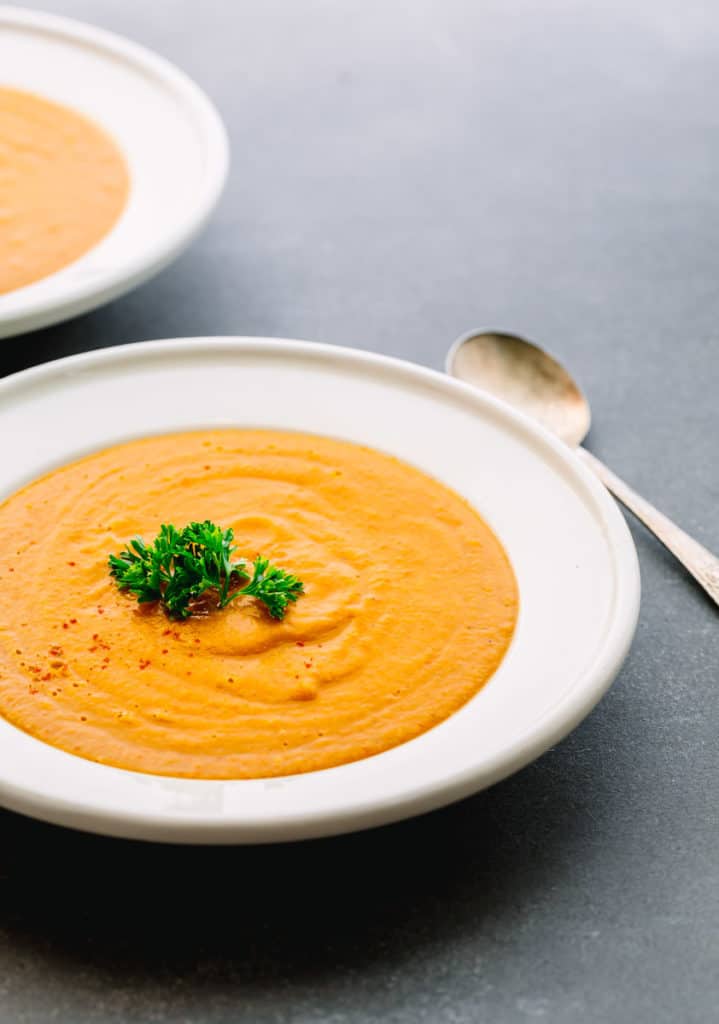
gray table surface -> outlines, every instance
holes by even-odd
[[[45,7],[123,32],[178,62],[206,88],[227,120],[234,165],[224,199],[204,235],[174,266],[126,298],[74,322],[0,344],[0,373],[85,349],[166,336],[236,333],[303,337],[382,351],[438,367],[453,336],[477,325],[503,326],[546,342],[575,369],[594,403],[593,450],[707,545],[719,551],[719,321],[719,11],[711,6],[658,0],[629,3],[516,0],[261,0],[45,1]],[[0,1021],[5,1022],[167,1022],[313,1024],[523,1022],[706,1022],[719,1019],[718,690],[719,621],[716,610],[651,538],[633,527],[643,574],[643,608],[634,650],[609,696],[569,739],[507,782],[447,810],[371,833],[287,847],[212,850],[153,847],[74,834],[6,813],[0,816]]]

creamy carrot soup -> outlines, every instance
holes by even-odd
[[[118,218],[126,202],[129,184],[128,170],[123,156],[111,138],[91,120],[67,108],[34,95],[13,89],[0,87],[0,294],[22,287],[55,272],[81,256],[107,234]]]
[[[503,547],[467,501],[424,473],[386,454],[342,441],[297,433],[227,429],[154,437],[117,446],[58,469],[21,490],[0,505],[0,715],[41,740],[94,761],[142,772],[197,778],[255,778],[305,772],[351,762],[412,739],[448,717],[475,695],[497,668],[511,640],[518,609],[517,584]],[[233,528],[239,551],[251,559],[261,553],[300,576],[306,590],[279,622],[258,602],[242,596],[223,609],[177,622],[156,604],[140,605],[109,578],[107,558],[135,535],[154,538],[162,523],[182,524],[206,518]]]

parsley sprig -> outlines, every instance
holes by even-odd
[[[259,556],[254,560],[251,574],[247,568],[249,563],[244,559],[232,561],[236,548],[232,529],[223,529],[210,521],[192,522],[180,530],[170,524],[163,524],[156,539],[149,545],[140,537],[135,537],[120,554],[109,556],[110,572],[120,589],[132,592],[140,603],[159,602],[171,618],[187,619],[199,608],[213,604],[222,610],[240,595],[251,596],[262,602],[272,617],[279,620],[283,618],[289,603],[295,602],[304,591],[303,583],[294,575],[271,564],[267,558]]]

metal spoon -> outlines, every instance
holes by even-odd
[[[609,491],[651,531],[694,577],[719,605],[719,559],[634,491],[586,449],[579,447],[589,431],[591,416],[589,403],[575,381],[559,363],[536,345],[520,337],[499,332],[474,332],[458,339],[449,350],[445,367],[449,374],[489,392],[532,417],[574,449],[586,466],[592,469]]]

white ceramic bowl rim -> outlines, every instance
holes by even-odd
[[[83,761],[30,739],[37,754],[69,759],[90,774],[105,778],[121,793],[125,777],[128,793],[111,807],[75,786],[63,795],[35,779],[26,785],[0,758],[0,803],[48,820],[115,835],[183,842],[256,842],[303,838],[377,825],[435,808],[486,787],[522,767],[571,731],[608,689],[629,649],[637,621],[640,588],[636,553],[624,520],[606,491],[565,446],[528,419],[490,396],[435,371],[382,355],[297,340],[258,338],[201,338],[149,342],[89,352],[26,370],[0,382],[0,417],[6,404],[18,406],[75,385],[102,389],[122,374],[197,373],[216,362],[218,378],[224,364],[237,366],[237,373],[267,372],[269,382],[303,371],[317,378],[335,372],[364,388],[387,388],[399,397],[414,391],[431,405],[444,403],[505,433],[527,449],[528,466],[538,452],[572,486],[597,522],[608,552],[611,596],[610,610],[598,650],[590,665],[530,728],[511,736],[489,757],[468,748],[464,764],[446,771],[441,764],[426,777],[397,789],[383,783],[383,767],[387,766],[386,783],[397,760],[415,757],[424,737],[372,758],[339,768],[281,779],[241,781],[181,780],[139,775]],[[300,799],[283,803],[281,814],[273,810],[274,792],[294,786]],[[311,792],[322,776],[326,795],[314,805]],[[137,782],[143,780],[142,806],[137,802]],[[164,430],[183,429],[171,417]],[[252,809],[243,805],[242,794],[252,795]],[[344,786],[349,779],[360,780],[360,785]],[[337,784],[327,791],[328,778]],[[299,421],[297,429],[312,429]],[[158,432],[153,425],[145,433]]]

